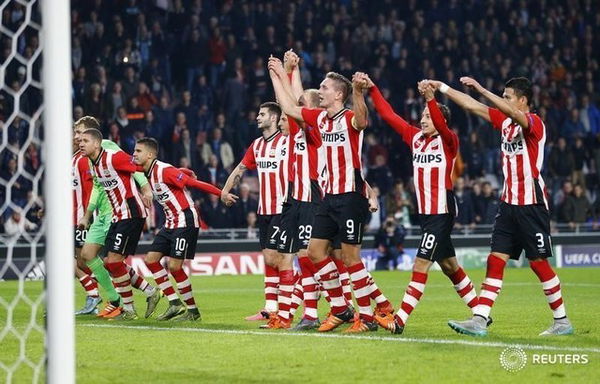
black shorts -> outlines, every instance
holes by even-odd
[[[277,242],[281,231],[280,224],[281,218],[281,214],[277,215],[257,215],[257,224],[259,231],[259,240],[261,249],[268,249],[277,250]]]
[[[85,242],[87,235],[87,230],[78,229],[76,225],[74,228],[74,247],[77,248],[82,248]]]
[[[163,255],[179,259],[194,259],[195,255],[198,236],[199,232],[199,228],[193,227],[192,227],[170,229],[162,228],[156,236],[152,244],[149,249],[150,252],[158,252],[163,254]]]
[[[106,239],[105,246],[108,252],[113,252],[124,256],[128,256],[134,254],[136,250],[145,222],[145,218],[131,218],[111,223]]]
[[[447,214],[425,215],[419,215],[421,223],[422,234],[420,244],[418,248],[416,256],[434,262],[438,262],[444,259],[455,256],[455,250],[451,240],[451,234],[455,220],[455,215],[448,213]]]
[[[307,249],[312,232],[312,228],[314,219],[314,215],[316,208],[316,204],[309,202],[299,201],[288,197],[288,201],[284,202],[280,222],[280,231],[277,244],[277,251],[288,254],[292,253],[296,253],[301,249]]]
[[[368,214],[368,201],[362,194],[355,192],[333,195],[327,194],[320,205],[315,216],[313,228],[313,237],[319,239],[335,240],[338,235],[341,243],[352,244],[361,244],[365,225]]]
[[[550,219],[549,212],[544,205],[539,204],[521,206],[508,204],[504,202],[500,202],[493,229],[491,241],[491,251],[510,255],[510,259],[519,260],[522,251],[524,250],[528,259],[535,259],[552,257],[552,245],[550,231]]]

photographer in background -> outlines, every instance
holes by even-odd
[[[381,269],[394,270],[400,261],[403,252],[403,245],[406,234],[406,230],[403,225],[398,225],[392,216],[388,216],[375,237],[374,246],[381,254],[377,262],[376,269],[379,270]]]

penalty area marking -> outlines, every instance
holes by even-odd
[[[572,347],[551,346],[513,343],[460,340],[421,338],[394,337],[374,336],[346,335],[331,333],[284,332],[253,331],[247,330],[224,330],[200,328],[168,327],[140,326],[114,325],[106,324],[77,324],[81,327],[124,329],[154,331],[170,331],[240,335],[294,337],[306,337],[321,338],[362,340],[404,343],[427,344],[450,345],[460,345],[476,347],[493,348],[497,348],[518,347],[524,350],[533,350],[554,351],[584,353],[585,352],[596,353],[600,353],[600,348],[580,347],[582,348]]]

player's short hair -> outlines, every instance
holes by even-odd
[[[350,95],[352,87],[352,83],[344,76],[338,73],[334,72],[328,72],[325,77],[334,81],[335,85],[337,91],[341,91],[343,95],[343,99],[342,102],[345,103]]]
[[[93,128],[89,128],[91,129],[87,129],[82,133],[88,135],[89,135],[96,141],[100,142],[103,140],[103,136],[100,130]]]
[[[280,106],[277,103],[273,102],[265,102],[260,105],[260,108],[266,108],[270,114],[275,114],[277,117],[278,122],[280,118],[282,113]]]
[[[533,96],[532,84],[528,78],[522,77],[515,77],[507,81],[504,88],[509,88],[513,89],[518,98],[523,96],[527,98],[527,105],[531,104]]]
[[[448,106],[444,104],[438,103],[437,104],[437,105],[441,112],[443,116],[446,121],[446,123],[449,127],[450,124],[451,118],[451,112]]]
[[[95,117],[87,115],[82,117],[76,121],[73,125],[74,130],[78,125],[83,125],[85,129],[94,129],[99,130],[100,128],[100,124],[98,120]]]
[[[135,142],[138,144],[141,144],[145,146],[157,155],[158,155],[159,149],[159,145],[157,140],[153,138],[149,137],[144,137],[139,139]]]
[[[303,100],[303,106],[310,107],[318,107],[320,102],[319,97],[318,90],[314,89],[306,89],[301,97],[301,100]]]

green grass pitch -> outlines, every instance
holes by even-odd
[[[117,323],[79,316],[76,321],[77,383],[362,383],[366,382],[457,383],[483,382],[494,383],[538,382],[553,383],[589,383],[600,376],[600,272],[596,269],[559,269],[567,311],[576,329],[576,335],[556,338],[542,338],[537,334],[551,324],[551,314],[536,277],[529,269],[506,269],[505,284],[492,313],[494,321],[487,338],[473,338],[455,334],[446,324],[448,319],[465,319],[469,313],[446,277],[439,272],[431,272],[424,296],[410,319],[403,335],[395,336],[383,330],[351,337],[341,334],[341,329],[329,334],[258,330],[257,322],[246,322],[242,319],[263,305],[262,276],[193,277],[193,288],[203,317],[202,322],[183,324],[145,319],[124,323]],[[7,305],[14,304],[13,328],[20,334],[25,331],[32,315],[30,306],[25,300],[14,301],[18,287],[17,282],[0,282],[0,333],[7,325]],[[374,272],[374,276],[381,289],[397,306],[411,275],[406,272]],[[521,345],[529,360],[522,370],[512,373],[502,369],[499,360],[500,354],[508,345]],[[588,364],[532,364],[533,354],[587,354]],[[0,367],[13,366],[19,354],[19,339],[9,332],[0,344]],[[26,356],[33,364],[39,363],[43,347],[43,335],[38,329],[31,329],[25,342]],[[31,382],[33,369],[22,364],[12,377],[14,383]],[[28,300],[36,301],[43,287],[43,282],[26,282],[24,288]],[[484,276],[484,270],[467,271],[478,288]],[[76,284],[76,305],[81,307],[85,297],[82,289]],[[145,310],[145,298],[136,292],[138,314]],[[320,301],[321,319],[328,309],[325,300]],[[40,309],[35,316],[37,324],[44,328]],[[166,299],[159,304],[158,314],[166,308]],[[6,382],[5,372],[0,369],[0,383]]]

